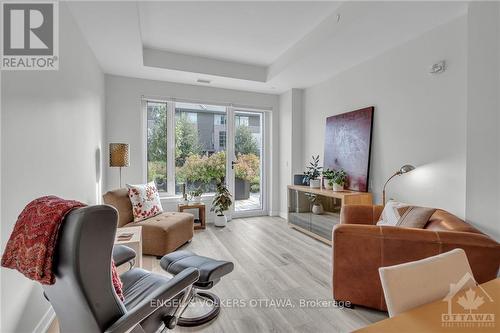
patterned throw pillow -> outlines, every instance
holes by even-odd
[[[154,182],[151,182],[144,185],[133,185],[127,184],[129,198],[130,198],[133,210],[134,222],[136,222],[155,216],[163,212],[158,191]]]

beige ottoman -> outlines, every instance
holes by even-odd
[[[192,239],[194,227],[194,216],[188,213],[170,212],[165,212],[154,217],[137,222],[133,222],[132,206],[129,198],[127,188],[110,191],[103,195],[103,199],[105,203],[112,206],[118,210],[118,227],[142,226],[142,234],[143,254],[161,256],[174,251],[181,246]]]

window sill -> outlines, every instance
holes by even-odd
[[[182,196],[180,195],[176,195],[160,194],[160,200],[166,202],[179,202],[182,200]],[[201,198],[202,201],[210,200],[213,198],[214,194],[203,194]]]

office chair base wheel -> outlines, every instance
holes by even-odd
[[[211,301],[214,307],[207,313],[201,316],[197,317],[190,318],[180,317],[177,321],[178,326],[190,327],[202,325],[213,320],[219,315],[220,311],[220,301],[219,297],[212,293],[204,291],[197,291],[196,295],[207,300]]]

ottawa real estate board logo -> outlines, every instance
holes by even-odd
[[[32,3],[5,1],[1,3],[1,12],[2,24],[0,25],[2,30],[1,35],[1,56],[0,69],[5,70],[57,70],[59,65],[58,24],[59,19],[57,2],[36,2]]]

